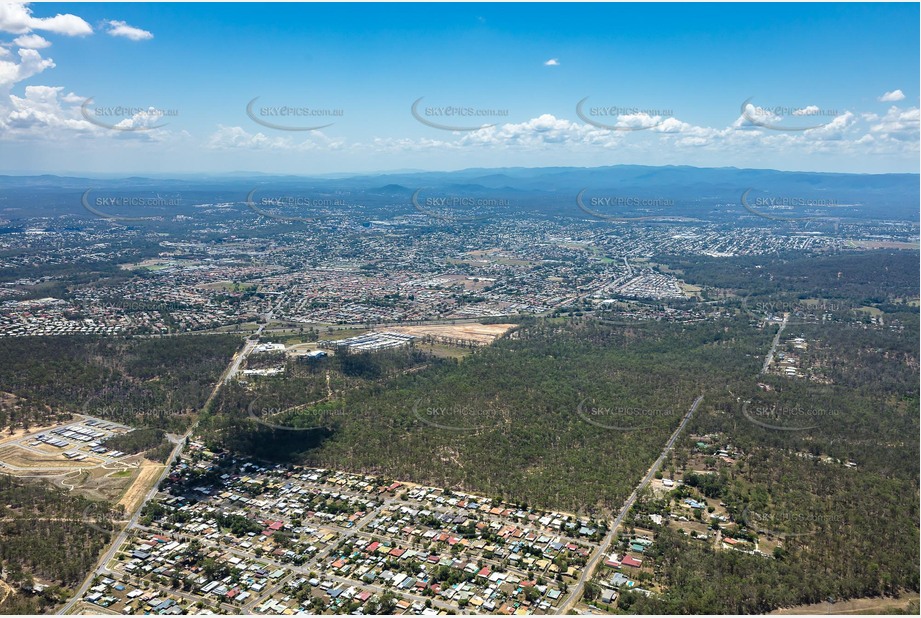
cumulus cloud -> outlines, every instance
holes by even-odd
[[[62,96],[63,88],[46,86],[26,86],[24,98],[13,95],[9,97],[10,107],[0,119],[0,127],[4,128],[3,138],[26,137],[54,138],[61,135],[61,129],[68,129],[78,132],[89,132],[97,129],[80,117],[76,102],[84,99],[72,93]]]
[[[820,112],[820,108],[815,105],[810,105],[796,110],[795,109],[792,113],[793,116],[809,116],[814,115]]]
[[[544,66],[559,66],[560,64],[559,60],[556,58],[551,58],[544,63]]]
[[[31,49],[18,49],[19,62],[8,60],[0,60],[0,93],[7,90],[15,84],[55,66],[54,62],[49,58],[43,58],[37,50]]]
[[[160,127],[166,123],[161,122],[165,115],[164,112],[153,107],[150,107],[146,110],[140,110],[132,114],[131,117],[125,118],[114,124],[115,129],[125,131],[138,131],[155,129]]]
[[[127,38],[134,41],[148,40],[154,38],[154,35],[148,31],[128,25],[125,21],[113,20],[106,21],[107,29],[107,33],[112,36]]]
[[[845,133],[856,123],[856,115],[847,111],[835,117],[833,120],[822,125],[805,131],[807,137],[825,140],[840,140],[845,138]]]
[[[905,94],[899,89],[890,92],[886,92],[878,98],[879,101],[884,102],[895,102],[900,101],[905,99]]]
[[[35,30],[43,31],[70,36],[85,36],[93,33],[92,27],[83,19],[73,14],[58,14],[53,17],[38,18],[33,16],[33,12],[26,2],[18,1],[0,3],[0,31],[16,34],[27,34]]]
[[[36,34],[28,34],[17,37],[13,40],[13,45],[23,48],[34,49],[43,49],[51,46],[51,42]]]
[[[269,151],[273,150],[282,151],[338,150],[344,147],[344,142],[340,140],[332,140],[319,131],[312,131],[309,138],[305,140],[297,140],[289,136],[268,136],[260,132],[253,134],[238,126],[229,126],[219,125],[217,131],[210,135],[205,144],[207,148],[217,150],[240,149]]]
[[[776,123],[782,120],[782,116],[776,114],[773,110],[749,103],[747,103],[740,117],[735,120],[732,127],[744,129],[745,128],[760,127]]]
[[[885,115],[870,127],[870,132],[880,139],[902,142],[917,142],[919,138],[919,108],[915,107],[906,109],[902,109],[896,106],[891,106]]]

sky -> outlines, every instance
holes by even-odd
[[[919,4],[206,4],[10,3],[0,0],[0,174],[152,175],[255,172],[305,175],[518,166],[682,165],[860,173],[919,172]]]

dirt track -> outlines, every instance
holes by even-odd
[[[820,614],[879,614],[891,609],[905,609],[911,601],[919,601],[919,595],[915,593],[896,598],[863,598],[833,603],[826,602],[809,605],[803,605],[772,611],[771,614],[780,615],[805,614],[809,615]]]

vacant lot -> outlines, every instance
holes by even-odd
[[[166,466],[145,461],[140,467],[140,471],[117,504],[124,507],[126,513],[132,513],[139,507],[145,496]]]
[[[919,595],[915,593],[896,598],[864,598],[834,603],[825,602],[816,604],[798,606],[776,610],[769,613],[779,615],[804,614],[808,615],[819,614],[879,614],[897,609],[905,610],[912,601],[917,604],[919,600]]]
[[[430,336],[439,341],[448,342],[459,340],[473,342],[482,345],[487,345],[491,343],[497,338],[515,326],[515,324],[484,324],[473,323],[469,324],[437,325],[404,326],[390,327],[386,330],[413,335],[420,337]]]

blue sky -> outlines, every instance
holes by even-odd
[[[469,167],[640,164],[675,164],[857,172],[919,172],[919,8],[917,4],[436,4],[363,5],[139,4],[17,4],[0,10],[0,173],[177,173],[250,171],[307,174],[412,169],[456,169]],[[284,107],[300,110],[300,116],[279,115]]]

